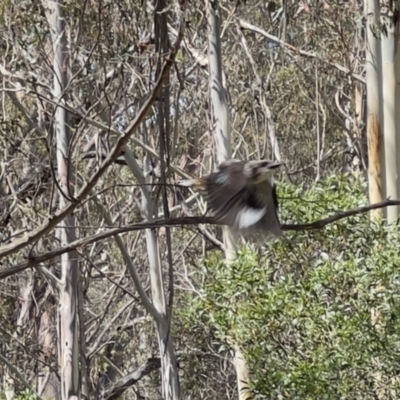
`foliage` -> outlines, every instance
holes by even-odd
[[[39,397],[28,389],[25,389],[18,394],[16,398],[18,400],[39,400]],[[6,400],[7,398],[6,394],[4,392],[0,391],[0,400]]]
[[[199,331],[201,326],[212,327],[213,335],[222,344],[240,343],[251,366],[253,391],[261,399],[353,399],[398,398],[400,387],[397,377],[400,371],[400,281],[398,273],[400,258],[396,241],[399,231],[398,227],[393,227],[392,240],[388,240],[386,228],[370,222],[367,215],[360,215],[333,224],[322,230],[300,233],[286,233],[284,241],[267,243],[261,254],[250,247],[243,247],[237,262],[230,264],[207,262],[207,281],[201,297],[193,300],[191,321]],[[307,222],[323,217],[335,210],[347,209],[367,202],[364,194],[365,184],[349,176],[334,176],[306,191],[285,185],[281,186],[280,195],[286,198],[281,207],[286,219]]]
[[[17,396],[17,400],[39,400],[39,398],[37,395],[27,389],[23,391]]]

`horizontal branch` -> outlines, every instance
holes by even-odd
[[[330,224],[339,220],[360,214],[368,212],[372,210],[379,209],[391,206],[400,206],[400,200],[392,200],[388,199],[381,202],[359,207],[351,210],[344,211],[340,211],[336,213],[329,217],[309,223],[305,224],[289,224],[283,225],[283,230],[292,231],[302,231],[309,230],[320,229]]]
[[[110,237],[128,232],[146,229],[153,229],[163,227],[186,226],[202,224],[220,224],[212,217],[201,216],[199,217],[187,217],[164,219],[122,226],[105,230],[97,234],[76,240],[63,247],[41,254],[29,256],[26,261],[12,267],[0,271],[0,280],[20,272],[28,268],[33,267],[45,261],[52,259],[65,253]],[[390,206],[400,206],[400,200],[392,200],[388,199],[381,202],[345,211],[338,212],[329,217],[306,224],[283,224],[281,228],[285,231],[303,231],[323,228],[327,225],[342,219],[373,210]]]

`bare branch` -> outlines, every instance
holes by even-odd
[[[160,322],[161,316],[155,308],[151,301],[148,297],[142,285],[138,274],[130,256],[122,240],[119,236],[115,236],[116,243],[122,255],[124,260],[133,280],[143,305],[149,313],[153,317],[155,321]],[[94,200],[98,208],[106,222],[109,226],[112,225],[111,217],[97,199]],[[134,158],[132,154],[133,160]]]
[[[129,388],[135,384],[151,372],[161,367],[161,361],[159,357],[154,357],[146,360],[144,364],[137,368],[133,371],[119,380],[104,397],[104,400],[111,400],[120,398],[124,391]]]
[[[165,226],[171,227],[176,226],[183,226],[203,224],[220,224],[212,217],[201,216],[199,217],[187,217],[164,219],[122,226],[104,231],[94,235],[79,239],[71,243],[67,246],[58,248],[49,252],[37,255],[32,255],[25,261],[15,266],[6,269],[0,272],[0,280],[35,266],[40,263],[54,258],[62,254],[76,249],[83,246],[97,242],[103,239],[124,233],[138,230],[158,228]],[[379,203],[372,204],[345,211],[338,212],[332,216],[306,224],[283,224],[281,228],[285,231],[304,231],[308,230],[321,229],[330,224],[339,220],[381,208],[400,205],[400,200],[392,200],[388,199]]]

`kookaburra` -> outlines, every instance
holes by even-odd
[[[282,231],[278,215],[278,203],[273,175],[274,171],[283,163],[267,161],[245,161],[229,160],[220,164],[215,171],[208,175],[200,178],[196,178],[191,181],[186,181],[185,186],[191,186],[203,196],[216,219],[220,223],[231,227],[233,231],[245,237],[249,237],[259,233],[263,234],[270,233],[278,237],[282,235]]]

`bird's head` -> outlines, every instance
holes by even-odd
[[[245,167],[245,172],[252,181],[256,183],[260,183],[271,179],[277,168],[278,168],[284,163],[282,162],[260,161],[249,161]]]
[[[210,183],[218,186],[225,186],[234,185],[234,186],[244,178],[248,184],[259,184],[266,181],[270,181],[272,184],[272,176],[278,167],[282,165],[282,162],[260,161],[248,161],[230,160],[220,164],[215,172],[206,176],[186,181],[179,181],[180,186],[191,186],[200,192],[208,192]]]

